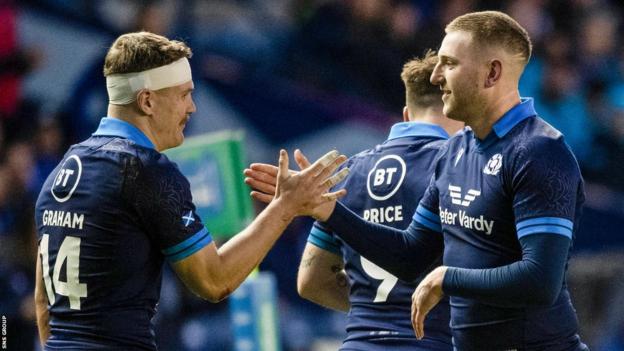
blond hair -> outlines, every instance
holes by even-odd
[[[191,49],[183,42],[174,40],[170,40],[163,36],[148,32],[137,32],[124,34],[117,38],[111,46],[106,56],[103,71],[105,77],[114,74],[118,74],[138,72],[166,65],[185,57],[189,58],[193,55]]]
[[[474,41],[479,45],[485,45],[501,47],[511,54],[517,57],[525,64],[529,61],[532,51],[532,44],[529,36],[527,32],[520,24],[507,14],[496,11],[483,11],[465,14],[456,18],[446,26],[445,30],[446,34],[455,31],[464,31],[470,33]]]
[[[404,64],[401,77],[405,86],[406,94],[406,101],[409,109],[410,106],[425,108],[437,104],[442,104],[441,98],[442,94],[440,88],[430,83],[430,78],[437,63],[438,59],[434,50],[428,50],[422,58],[415,58]]]

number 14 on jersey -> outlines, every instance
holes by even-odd
[[[39,254],[41,255],[42,271],[45,287],[50,306],[56,302],[55,293],[69,298],[70,308],[74,310],[81,310],[81,298],[87,297],[87,283],[79,283],[80,249],[81,237],[66,236],[61,245],[55,260],[52,278],[50,276],[49,247],[49,234],[43,234],[39,247]],[[61,269],[66,261],[66,281],[61,281],[60,278]]]

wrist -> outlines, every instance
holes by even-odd
[[[441,266],[440,265],[439,269],[441,269],[440,284],[440,288],[442,292],[442,293],[447,294],[444,292],[448,290],[451,283],[452,277],[453,271],[452,273],[453,267]]]
[[[280,198],[276,198],[266,207],[271,209],[271,211],[276,212],[272,215],[276,218],[284,222],[289,223],[297,216],[297,212],[293,211],[292,206],[290,206],[284,201]]]
[[[312,216],[314,219],[320,222],[327,222],[331,216],[333,214],[336,207],[336,201],[333,201],[326,204],[319,206],[319,207],[316,212]]]

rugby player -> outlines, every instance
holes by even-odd
[[[321,202],[343,195],[345,191],[327,192],[347,171],[331,176],[332,172],[347,159],[333,150],[307,170],[293,175],[288,172],[288,157],[284,149],[279,152],[280,172],[275,199],[248,227],[218,248],[195,211],[188,181],[161,151],[180,145],[184,140],[183,129],[196,108],[192,98],[193,83],[189,61],[191,50],[186,44],[147,32],[122,34],[113,43],[106,56],[104,67],[109,98],[108,114],[90,138],[71,147],[43,185],[36,204],[36,220],[39,243],[36,277],[35,299],[40,339],[45,350],[156,350],[152,320],[159,300],[163,264],[166,260],[190,291],[210,301],[219,301],[236,289],[263,258],[282,232],[295,216],[307,214]]]
[[[567,263],[584,202],[583,182],[577,162],[561,133],[538,117],[531,98],[521,98],[518,91],[519,79],[531,56],[532,46],[526,30],[506,14],[494,10],[464,14],[447,24],[446,34],[438,52],[439,61],[431,77],[431,83],[441,86],[445,116],[466,123],[469,128],[451,138],[440,152],[431,181],[406,231],[366,221],[340,203],[324,204],[315,217],[357,252],[401,279],[410,281],[429,268],[439,253],[443,253],[443,265],[435,269],[423,279],[413,295],[412,322],[417,338],[425,337],[425,317],[444,295],[450,296],[453,345],[457,350],[552,350],[579,351],[588,349],[578,336],[578,321],[565,280]]]
[[[410,323],[411,296],[419,280],[403,282],[357,253],[321,223],[316,222],[310,233],[308,242],[303,253],[298,275],[298,290],[301,296],[324,306],[349,313],[347,319],[347,335],[340,350],[359,350],[380,351],[389,349],[398,350],[452,350],[451,335],[449,326],[450,310],[447,298],[436,306],[427,317],[427,335],[421,340],[416,339]],[[401,75],[406,91],[406,105],[403,110],[403,122],[393,125],[385,142],[350,158],[345,165],[350,168],[350,174],[340,186],[348,191],[342,203],[367,220],[401,229],[407,227],[432,174],[435,156],[448,137],[463,127],[463,123],[451,120],[442,115],[441,93],[438,87],[431,84],[429,78],[437,62],[435,52],[429,51],[424,57],[411,60],[405,64]]]

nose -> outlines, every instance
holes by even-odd
[[[434,69],[430,77],[430,83],[434,85],[441,85],[443,78],[441,71],[441,66],[439,62],[434,68]]]
[[[196,112],[196,106],[194,102],[193,98],[191,98],[191,102],[190,107],[189,114]]]

